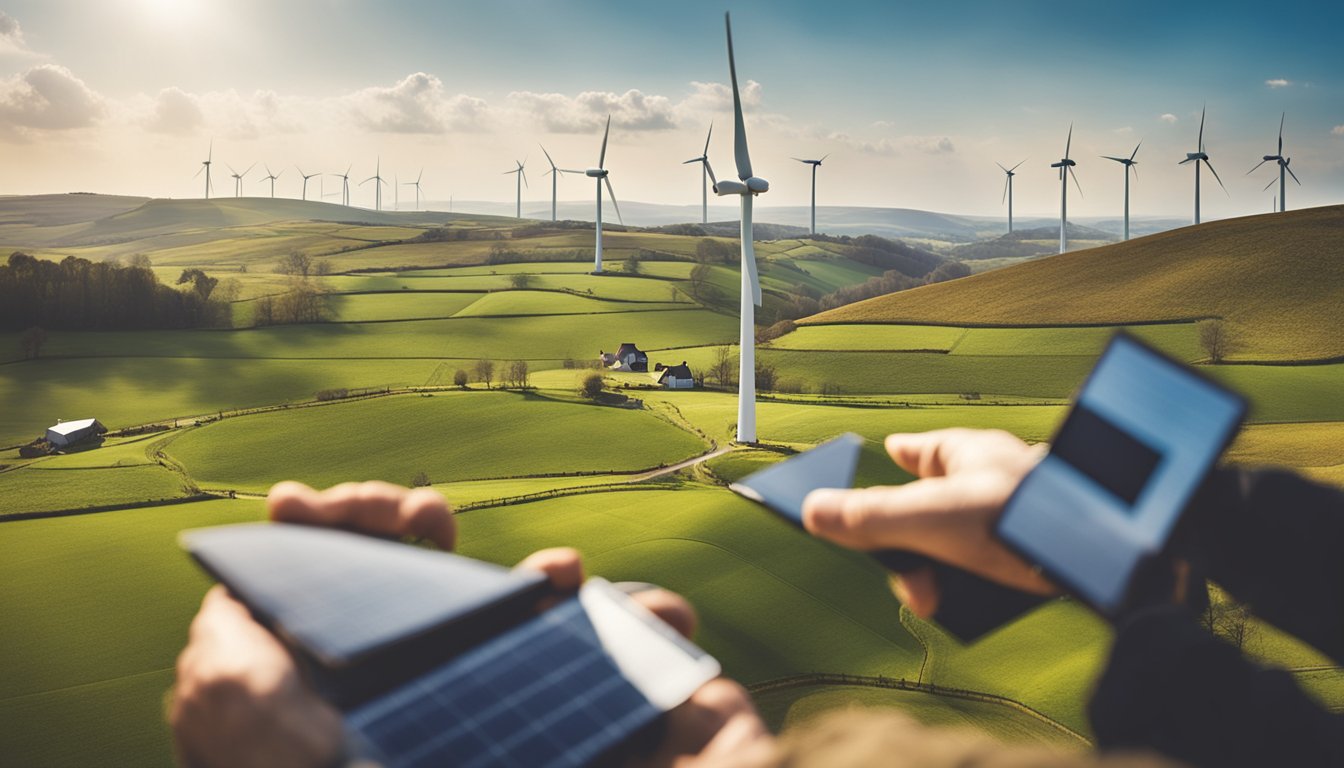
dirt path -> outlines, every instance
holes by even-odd
[[[672,474],[679,471],[699,464],[735,450],[733,446],[724,446],[710,452],[670,466],[631,476],[626,482],[631,483],[636,483]]]

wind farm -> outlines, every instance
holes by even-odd
[[[1065,596],[966,644],[904,606],[871,558],[818,541],[729,490],[742,477],[851,431],[863,438],[856,488],[908,483],[883,446],[886,435],[958,428],[1000,429],[1032,444],[1050,443],[1111,335],[1123,330],[1248,399],[1251,414],[1224,457],[1231,465],[1278,466],[1329,487],[1344,487],[1344,336],[1341,331],[1344,118],[1328,97],[1337,88],[1329,8],[1291,44],[1264,38],[1260,17],[1225,8],[1217,38],[1274,51],[1265,58],[1205,49],[1224,76],[1208,79],[1174,34],[1191,12],[1161,4],[1126,14],[1124,35],[1108,12],[1082,7],[1070,40],[1033,45],[1061,8],[838,6],[606,6],[419,5],[305,14],[314,35],[235,57],[238,25],[264,41],[290,34],[310,0],[263,10],[135,4],[124,26],[30,8],[16,37],[0,13],[0,67],[20,62],[0,88],[6,170],[1,189],[0,333],[0,653],[12,662],[0,700],[0,765],[170,765],[177,760],[163,707],[190,624],[211,584],[174,544],[181,530],[265,520],[268,489],[288,479],[323,488],[360,480],[429,489],[451,504],[461,554],[510,567],[538,548],[577,547],[589,576],[664,587],[685,596],[699,617],[694,638],[746,692],[774,734],[802,733],[822,714],[874,707],[1011,745],[1078,752],[1098,743],[1088,705],[1115,641],[1110,621]],[[1215,635],[1331,711],[1344,708],[1344,667],[1212,590]],[[229,69],[163,65],[168,38],[235,62]],[[88,418],[107,431],[64,447],[47,430]],[[89,29],[125,38],[95,59]],[[1009,60],[977,40],[1023,40]],[[215,194],[211,171],[226,169],[236,195]],[[1226,193],[1199,198],[1204,165]],[[1248,169],[1220,182],[1209,157]],[[552,182],[530,192],[527,164]]]

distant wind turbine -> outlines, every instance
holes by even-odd
[[[403,183],[403,185],[415,187],[416,199],[416,210],[420,211],[421,185],[421,180],[423,176],[423,167],[414,182],[409,182]]]
[[[607,120],[597,166],[586,169],[583,173],[587,176],[595,179],[596,187],[595,251],[594,273],[602,273],[602,214],[603,208],[602,187],[604,182],[619,220],[623,225],[623,218],[620,213],[618,204],[605,165],[605,154],[608,142],[611,119],[610,114]]]
[[[394,179],[392,186],[394,193],[394,211],[399,210],[399,190],[400,184],[398,175],[394,173]]]
[[[375,175],[370,177],[362,182],[360,182],[360,186],[371,181],[375,181],[375,210],[381,211],[381,193],[382,187],[388,183],[381,177],[380,172],[381,161],[379,156],[377,162]]]
[[[1286,179],[1285,174],[1290,175],[1300,187],[1300,182],[1289,166],[1291,158],[1283,158],[1283,130],[1286,113],[1281,116],[1281,122],[1278,140],[1278,151],[1276,155],[1264,155],[1262,161],[1249,171],[1248,176],[1266,162],[1276,162],[1279,167],[1279,192],[1277,198],[1278,212],[1286,212]],[[1272,179],[1266,186],[1265,190],[1269,189],[1274,183]]]
[[[255,167],[255,162],[246,170],[240,174],[235,171],[231,166],[225,165],[229,168],[232,177],[235,181],[235,196],[236,198],[241,196],[241,183],[243,178]]]
[[[1073,168],[1078,164],[1069,157],[1071,142],[1072,125],[1071,123],[1066,144],[1066,151],[1064,156],[1059,162],[1051,164],[1051,167],[1058,168],[1062,187],[1060,240],[1059,253],[1064,253],[1067,248],[1067,235],[1066,231],[1067,219],[1067,185],[1068,177],[1072,176],[1081,197],[1082,191]]]
[[[734,109],[734,151],[739,181],[728,180],[718,183],[706,160],[706,168],[714,185],[714,191],[718,196],[739,195],[741,200],[741,263],[740,360],[737,441],[743,443],[755,443],[757,438],[755,412],[754,309],[761,304],[761,292],[754,252],[752,212],[754,196],[769,191],[769,182],[753,174],[735,68],[730,17],[726,12],[725,23]]]
[[[520,161],[514,160],[517,166],[514,170],[506,171],[503,175],[517,174],[516,186],[517,186],[516,218],[521,219],[521,193],[523,185],[527,184],[525,176],[525,161]]]
[[[557,221],[557,206],[558,176],[564,173],[569,172],[558,168],[543,146],[540,145],[546,158],[552,168],[543,175],[552,175],[552,221]]]
[[[811,222],[810,231],[812,235],[816,235],[816,172],[818,168],[829,155],[829,153],[818,160],[808,160],[797,158],[792,158],[803,164],[811,165]]]
[[[306,186],[310,178],[321,175],[319,173],[309,174],[305,174],[302,169],[296,166],[296,169],[300,174],[303,180],[302,200],[306,201]]]
[[[711,122],[707,135],[705,147],[701,156],[683,162],[683,164],[700,163],[702,166],[702,224],[707,224],[707,192],[709,185],[707,167],[708,169],[708,158],[707,154],[712,134],[713,123]]]
[[[1201,113],[1201,120],[1198,141],[1198,151],[1194,153],[1187,153],[1186,159],[1178,163],[1178,165],[1194,162],[1195,172],[1195,188],[1194,221],[1196,225],[1201,222],[1200,207],[1200,182],[1201,178],[1200,169],[1201,163],[1207,165],[1224,191],[1227,191],[1216,171],[1213,167],[1205,150],[1203,136],[1206,108]]]
[[[341,196],[343,206],[349,206],[349,174],[352,167],[352,163],[343,174],[329,174],[334,177],[341,178],[343,182]]]
[[[209,199],[210,194],[212,187],[210,171],[210,167],[212,163],[213,147],[213,139],[210,143],[207,160],[202,162],[202,168],[192,177],[195,178],[201,175],[203,170],[205,174],[205,199]]]
[[[1006,173],[1006,179],[1003,197],[1002,196],[1001,203],[1006,199],[1008,207],[1008,231],[1011,235],[1013,231],[1013,218],[1012,189],[1013,179],[1016,170],[1025,160],[1014,166],[1010,169],[1005,167],[999,163],[995,163]]]
[[[267,171],[267,176],[263,177],[260,181],[270,181],[271,191],[270,197],[274,199],[275,182],[278,178],[280,174],[275,174],[271,172],[268,166],[265,166]],[[282,169],[281,174],[284,173]]]
[[[1129,202],[1130,182],[1130,172],[1132,171],[1137,178],[1137,162],[1134,158],[1141,145],[1141,141],[1128,158],[1108,156],[1101,156],[1105,159],[1109,159],[1122,164],[1125,169],[1124,208],[1124,240],[1130,240],[1130,206]]]

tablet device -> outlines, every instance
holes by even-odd
[[[1163,549],[1178,518],[1236,432],[1246,411],[1246,400],[1122,333],[1111,341],[1082,388],[1074,406],[1055,436],[1049,455],[1025,477],[1008,502],[995,530],[1000,540],[1105,615],[1113,616],[1125,603],[1131,578],[1140,560]]]
[[[938,610],[932,618],[936,623],[963,642],[970,642],[1039,605],[1049,599],[1009,588],[954,567],[918,554],[897,550],[879,550],[866,553],[887,569],[898,574],[926,567],[933,569],[940,596]],[[852,433],[847,433],[824,444],[747,476],[729,486],[735,492],[763,505],[798,528],[803,528],[802,502],[811,491],[821,488],[852,488],[864,439]]]
[[[342,713],[350,759],[383,766],[456,765],[581,766],[602,756],[679,704],[721,671],[717,662],[626,595],[600,579],[590,579],[573,595],[556,595],[543,575],[339,530],[283,524],[252,524],[187,531],[181,538],[183,546],[292,651],[309,683]]]

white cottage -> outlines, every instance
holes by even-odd
[[[656,371],[652,375],[656,383],[667,389],[690,389],[695,387],[695,379],[685,360],[680,365],[672,366],[663,366],[659,364]]]
[[[46,441],[57,448],[63,448],[79,442],[89,437],[106,433],[107,429],[95,418],[70,421],[60,421],[46,430]]]

